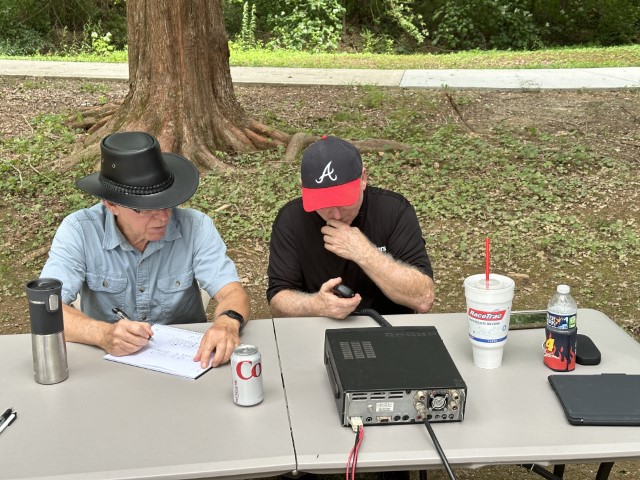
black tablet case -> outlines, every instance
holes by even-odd
[[[640,375],[630,375],[617,374],[580,375],[572,374],[553,374],[548,376],[548,380],[556,393],[569,422],[575,425],[640,426]]]

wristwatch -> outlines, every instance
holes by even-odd
[[[228,310],[221,312],[218,316],[218,317],[223,315],[228,316],[228,317],[238,321],[240,325],[239,331],[240,333],[243,329],[246,323],[246,321],[243,316],[239,313],[233,310]]]

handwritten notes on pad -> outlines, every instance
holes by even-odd
[[[212,367],[201,368],[200,363],[192,361],[196,354],[204,333],[201,333],[159,324],[152,325],[153,340],[136,353],[124,356],[114,356],[108,353],[103,358],[108,360],[179,376],[195,379]]]

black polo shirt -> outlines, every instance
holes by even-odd
[[[341,258],[325,249],[321,229],[326,223],[316,212],[305,212],[302,205],[302,199],[298,198],[289,202],[280,209],[272,228],[268,274],[269,280],[266,298],[270,301],[280,290],[291,289],[311,293],[316,293],[329,278],[342,277],[343,283],[361,295],[363,299],[357,309],[372,308],[381,314],[413,313],[409,308],[396,304],[386,297],[355,262]],[[360,212],[350,226],[359,228],[378,249],[432,277],[433,273],[418,220],[413,206],[400,194],[374,187],[366,187]]]

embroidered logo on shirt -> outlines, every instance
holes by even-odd
[[[384,253],[384,252],[388,251],[387,250],[386,246],[381,246],[376,248],[378,249],[378,250]]]
[[[325,167],[321,176],[318,179],[314,180],[319,184],[323,182],[325,177],[330,177],[328,178],[332,181],[336,181],[338,177],[334,174],[335,172],[333,168],[331,168],[331,163],[333,162],[329,162]]]

